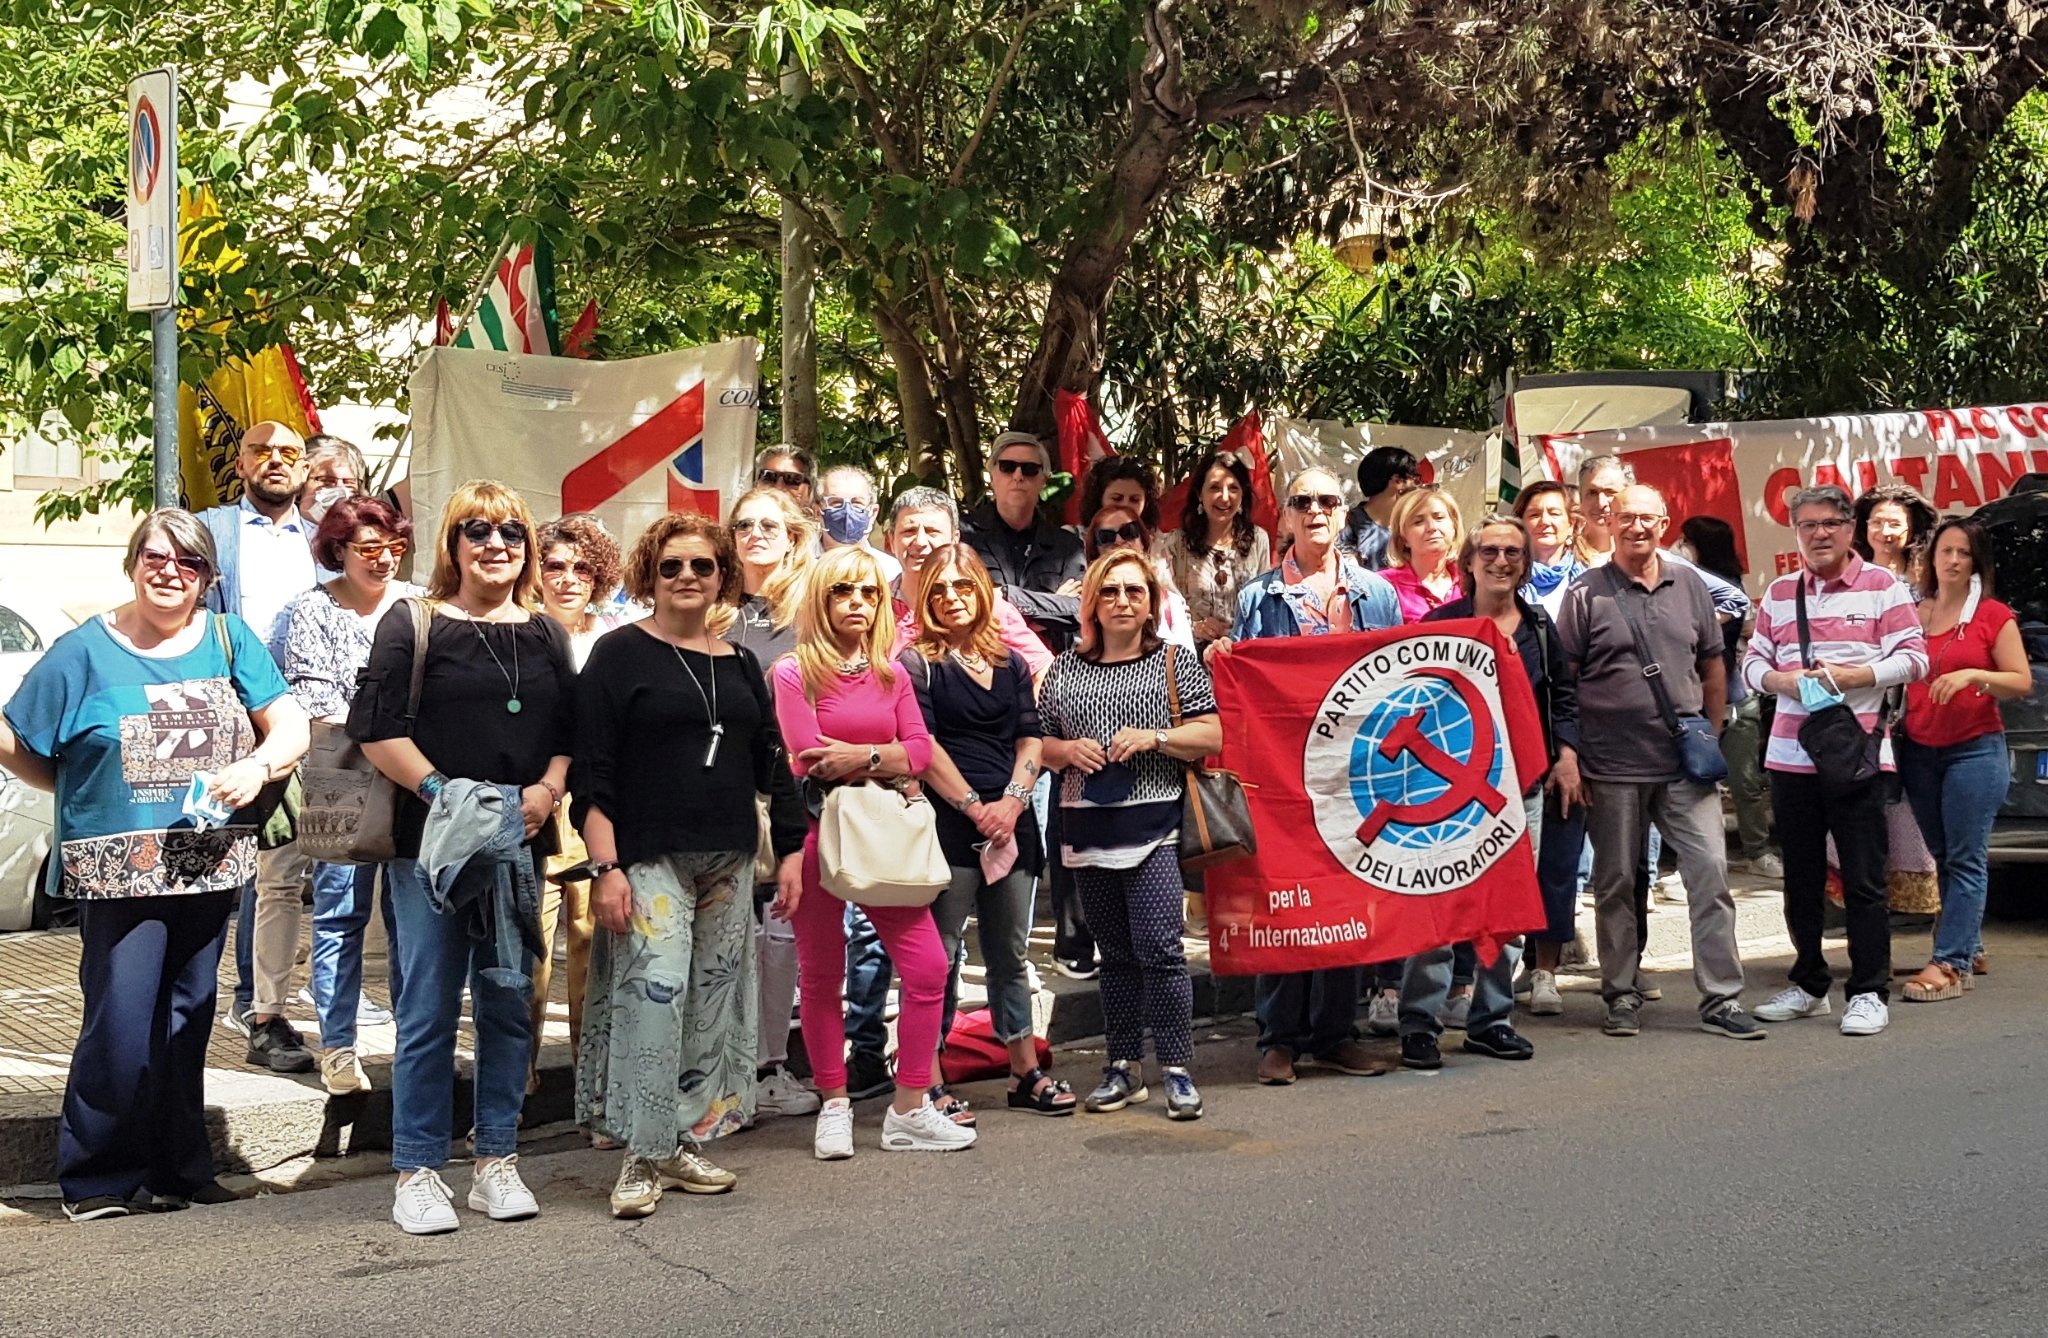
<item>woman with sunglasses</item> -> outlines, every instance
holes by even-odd
[[[1062,808],[1061,858],[1071,871],[1101,955],[1102,1001],[1110,1063],[1084,1105],[1091,1112],[1111,1112],[1150,1097],[1143,1075],[1144,1036],[1150,1032],[1166,1092],[1167,1115],[1176,1121],[1200,1117],[1204,1103],[1190,1075],[1192,996],[1183,944],[1183,891],[1177,843],[1184,796],[1185,764],[1219,750],[1223,738],[1209,676],[1191,650],[1163,643],[1155,625],[1163,591],[1153,564],[1137,551],[1112,551],[1097,558],[1086,571],[1080,600],[1080,633],[1075,647],[1058,657],[1042,679],[1039,704],[1045,764],[1063,772],[1057,799]]]
[[[1283,563],[1243,588],[1234,637],[1217,642],[1211,653],[1228,653],[1233,641],[1384,629],[1403,622],[1398,596],[1384,577],[1365,570],[1335,546],[1344,508],[1337,478],[1319,467],[1296,474],[1283,492]],[[1271,1086],[1293,1083],[1297,1058],[1357,1076],[1385,1071],[1357,1039],[1357,1003],[1366,975],[1363,967],[1259,975],[1255,985],[1260,1030],[1258,1079]]]
[[[284,614],[284,672],[294,696],[311,717],[345,725],[359,674],[368,662],[375,630],[392,605],[419,592],[395,576],[410,547],[412,524],[381,499],[347,496],[330,505],[313,537],[313,554],[320,567],[341,575],[293,600]],[[342,1094],[370,1089],[355,1048],[363,981],[363,941],[375,892],[376,866],[315,861],[312,867],[313,906],[309,987],[319,1020],[322,1082],[329,1093]],[[383,899],[388,938],[396,945],[389,888]],[[393,994],[401,973],[392,974]]]
[[[552,815],[564,795],[575,725],[575,677],[567,634],[558,622],[528,611],[539,602],[539,566],[530,514],[519,493],[492,481],[469,481],[453,491],[441,514],[427,599],[431,614],[417,714],[407,713],[415,645],[413,611],[402,602],[379,623],[347,724],[371,762],[402,791],[393,829],[398,857],[383,866],[398,924],[397,1044],[393,1064],[393,1163],[399,1173],[391,1218],[409,1234],[431,1234],[459,1227],[449,1190],[439,1175],[452,1138],[455,1050],[466,982],[476,1029],[474,1076],[474,1174],[467,1204],[497,1221],[530,1218],[540,1210],[517,1170],[517,1132],[532,1039],[526,981],[508,982],[499,959],[538,949],[538,918],[517,928],[522,944],[501,943],[488,896],[472,898],[441,913],[420,856],[432,806],[437,842],[456,821],[473,821],[480,795],[514,792],[534,878],[559,844]],[[454,780],[481,782],[486,790],[463,785],[439,802]]]
[[[1399,595],[1404,622],[1418,622],[1430,611],[1459,597],[1462,588],[1455,560],[1463,522],[1455,497],[1442,488],[1431,484],[1403,494],[1392,511],[1388,549],[1390,564],[1382,573]]]
[[[864,546],[836,549],[813,564],[799,612],[797,645],[771,671],[777,716],[793,769],[811,797],[830,786],[873,782],[903,784],[929,767],[932,742],[909,677],[890,663],[897,630],[881,565]],[[949,966],[929,907],[863,906],[902,982],[895,1095],[883,1125],[880,1146],[889,1151],[948,1151],[973,1145],[975,1130],[952,1121],[930,1100]],[[822,1161],[853,1156],[853,1118],[847,1088],[842,1000],[847,936],[844,903],[821,887],[815,800],[803,852],[801,894],[794,907],[805,1042],[821,1104],[813,1152]]]
[[[994,1033],[1009,1051],[1012,1081],[1008,1106],[1050,1116],[1070,1115],[1076,1104],[1070,1088],[1038,1067],[1026,962],[1035,882],[1043,865],[1043,843],[1031,802],[1041,765],[1041,740],[1029,666],[1004,645],[996,620],[994,590],[985,567],[970,547],[955,542],[933,551],[923,563],[916,605],[917,636],[900,658],[932,737],[932,761],[925,775],[927,793],[939,800],[937,829],[953,879],[931,908],[950,967],[941,1037],[949,1033],[957,999],[961,941],[970,912],[976,917]]]
[[[1206,457],[1194,472],[1179,528],[1168,535],[1164,545],[1170,576],[1188,604],[1196,648],[1205,655],[1210,644],[1229,635],[1236,619],[1238,591],[1270,565],[1270,542],[1264,530],[1253,523],[1248,509],[1252,486],[1249,470],[1235,452],[1217,451]]]
[[[736,1178],[701,1155],[702,1145],[744,1127],[754,1115],[757,1015],[753,906],[757,792],[770,793],[774,850],[781,859],[773,909],[787,917],[799,896],[803,814],[787,767],[765,677],[751,652],[722,640],[712,626],[712,614],[737,598],[740,576],[730,537],[714,518],[677,511],[657,520],[635,543],[625,571],[629,596],[653,607],[651,617],[602,637],[580,676],[574,810],[592,858],[597,934],[592,958],[588,1026],[577,1060],[577,1117],[590,1131],[627,1149],[609,1204],[615,1217],[636,1218],[654,1213],[666,1187],[705,1195],[731,1190]]]
[[[32,786],[58,795],[60,895],[78,899],[82,1025],[72,1054],[57,1139],[58,1178],[66,1216],[77,1222],[127,1215],[139,1194],[154,1211],[225,1202],[235,1197],[215,1180],[204,1105],[204,1072],[225,929],[244,886],[255,876],[257,820],[247,807],[268,783],[287,775],[307,748],[308,722],[263,643],[235,614],[210,614],[199,604],[216,572],[213,539],[199,520],[183,510],[163,509],[146,516],[131,534],[123,565],[133,584],[133,599],[61,636],[27,673],[0,717],[0,765]]]
[[[1116,551],[1137,553],[1151,564],[1161,587],[1163,606],[1158,612],[1157,629],[1163,639],[1186,647],[1190,653],[1196,652],[1192,620],[1187,602],[1174,586],[1164,560],[1154,558],[1154,532],[1137,509],[1122,502],[1099,509],[1085,528],[1084,553],[1091,563],[1105,553]]]

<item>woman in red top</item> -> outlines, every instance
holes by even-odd
[[[2009,785],[2009,762],[1998,701],[2022,696],[2032,689],[2032,677],[2013,610],[1992,598],[1994,569],[1990,540],[1981,526],[1968,519],[1948,519],[1935,528],[1918,613],[1927,637],[1929,670],[1925,680],[1908,685],[1904,735],[1899,761],[1904,787],[1921,830],[1936,859],[1941,900],[1931,963],[1904,986],[1904,998],[1922,1002],[1957,998],[1971,986],[1972,972],[1983,970],[1981,928],[1987,892],[1989,832]]]
[[[1419,622],[1428,612],[1464,595],[1461,577],[1455,561],[1463,525],[1457,501],[1443,488],[1432,485],[1413,490],[1399,499],[1390,518],[1389,566],[1381,573],[1396,590],[1405,623]]]

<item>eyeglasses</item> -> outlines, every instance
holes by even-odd
[[[545,559],[542,565],[543,573],[548,576],[557,576],[572,573],[581,580],[592,583],[595,578],[595,568],[590,562],[583,560],[569,561],[557,558]]]
[[[882,592],[880,586],[869,583],[857,583],[841,581],[833,583],[827,592],[832,600],[843,600],[851,598],[857,594],[866,602],[872,604],[878,603]]]
[[[685,560],[679,557],[662,558],[657,565],[658,574],[662,580],[675,580],[683,573],[686,564],[691,575],[700,580],[708,580],[719,572],[719,564],[715,559],[699,556]]]
[[[1842,518],[1797,522],[1794,527],[1797,533],[1802,536],[1809,536],[1819,533],[1833,533],[1851,525],[1852,521]]]
[[[350,542],[347,547],[360,558],[367,562],[374,562],[388,555],[395,559],[402,558],[409,550],[409,541],[402,539],[396,539],[385,541]]]
[[[1620,513],[1615,518],[1616,525],[1624,529],[1639,527],[1646,528],[1653,528],[1666,522],[1668,518],[1664,515],[1652,513]]]
[[[1106,583],[1100,589],[1100,597],[1105,602],[1127,601],[1133,603],[1143,603],[1149,600],[1150,591],[1149,586],[1143,583]]]
[[[1026,480],[1038,478],[1043,471],[1043,463],[1033,460],[1023,460],[1012,458],[1000,458],[995,463],[997,470],[1006,475],[1020,475]]]
[[[808,486],[811,482],[810,476],[801,472],[764,469],[757,471],[756,482],[763,485],[793,490]]]
[[[296,466],[304,457],[303,448],[288,443],[268,444],[257,444],[244,441],[241,447],[243,452],[259,458],[275,457],[288,466]]]
[[[184,579],[195,583],[206,581],[211,565],[204,559],[198,556],[178,555],[154,548],[144,547],[137,554],[146,575],[157,575],[174,565]]]
[[[1483,560],[1491,562],[1505,559],[1519,561],[1524,557],[1526,549],[1519,545],[1505,545],[1484,544],[1477,546],[1475,551]]]
[[[965,601],[978,595],[978,589],[974,581],[968,578],[962,577],[947,581],[936,581],[928,597],[935,602],[949,593]]]
[[[846,507],[865,513],[873,513],[874,507],[872,500],[861,498],[848,498],[835,495],[829,495],[821,499],[821,507],[827,509]]]
[[[778,536],[784,532],[785,527],[782,521],[771,518],[746,518],[734,521],[731,528],[736,536],[758,531],[764,537],[772,538]]]
[[[476,517],[463,521],[457,528],[458,533],[473,546],[481,547],[487,544],[495,533],[507,548],[523,547],[527,541],[528,530],[525,524],[515,519],[509,519],[497,522],[481,517]]]
[[[1141,524],[1133,521],[1114,528],[1101,527],[1094,530],[1094,539],[1098,548],[1108,548],[1121,541],[1134,541],[1143,539],[1145,532]]]
[[[1334,512],[1344,507],[1341,496],[1333,494],[1298,494],[1288,497],[1286,505],[1291,510],[1304,513],[1316,510]]]

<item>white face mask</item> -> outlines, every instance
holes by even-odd
[[[321,489],[314,494],[311,505],[307,512],[308,519],[317,524],[337,502],[351,495],[350,490],[337,485]]]

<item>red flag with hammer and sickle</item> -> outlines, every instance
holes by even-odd
[[[1499,942],[1544,924],[1523,797],[1543,776],[1548,760],[1534,697],[1517,651],[1490,620],[1472,618],[1361,633],[1242,642],[1215,661],[1215,686],[1224,728],[1223,763],[1244,781],[1259,842],[1256,856],[1208,873],[1212,966],[1219,973],[1287,972],[1398,959],[1442,944],[1473,940],[1489,960]]]

